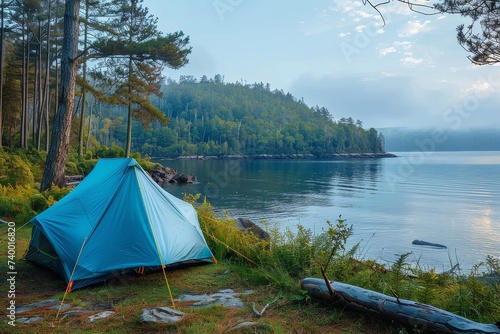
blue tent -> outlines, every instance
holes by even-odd
[[[128,269],[143,268],[155,268],[193,262],[212,262],[213,256],[207,245],[200,227],[197,214],[192,205],[171,195],[154,182],[133,158],[100,159],[90,174],[71,192],[55,204],[29,221],[33,224],[32,236],[25,258],[31,261],[54,270],[64,278],[68,284],[72,281],[73,289],[107,280]]]

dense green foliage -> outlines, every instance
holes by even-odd
[[[140,124],[136,122],[133,134],[133,149],[149,156],[212,155],[218,156],[242,154],[246,155],[267,154],[311,154],[318,155],[338,153],[371,152],[384,152],[383,139],[374,128],[363,130],[361,121],[355,121],[351,118],[334,121],[327,108],[315,106],[311,108],[288,93],[278,90],[271,91],[269,85],[260,84],[244,85],[237,83],[223,83],[220,75],[216,75],[213,79],[202,78],[200,82],[192,78],[183,78],[178,82],[171,81],[161,89],[164,97],[151,101],[170,118],[170,124],[165,126],[156,121],[148,128],[141,128]],[[125,126],[120,109],[103,106],[102,111],[101,129],[106,129],[98,134],[99,139],[103,145],[115,144],[122,147],[125,134]]]
[[[352,249],[345,249],[346,242],[352,233],[352,227],[343,219],[328,223],[328,227],[318,234],[314,234],[311,230],[300,226],[295,233],[288,229],[282,231],[271,228],[269,240],[260,240],[252,234],[242,234],[236,227],[235,221],[228,216],[218,220],[207,202],[197,205],[198,213],[202,227],[209,245],[219,260],[227,260],[236,265],[236,270],[241,273],[243,279],[259,285],[270,285],[295,294],[294,300],[303,300],[308,299],[299,288],[299,282],[306,277],[322,277],[321,267],[330,280],[346,283],[383,293],[390,296],[397,294],[400,298],[432,305],[480,322],[492,323],[498,320],[500,315],[500,305],[497,300],[500,290],[500,260],[489,255],[484,262],[478,264],[467,274],[453,270],[443,273],[436,273],[434,269],[422,268],[407,261],[409,253],[402,255],[389,267],[372,260],[364,261],[356,260],[359,255],[359,245],[355,245]],[[185,200],[194,201],[197,197],[187,196]]]

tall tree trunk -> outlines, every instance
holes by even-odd
[[[82,88],[82,104],[80,116],[79,133],[79,138],[78,155],[80,158],[83,154],[83,147],[84,137],[83,133],[84,129],[84,118],[86,110],[86,89],[84,85]],[[84,42],[83,49],[86,50],[88,42],[88,28],[89,10],[89,6],[88,1],[86,1],[85,12],[84,35]],[[84,59],[83,66],[83,81],[86,82],[87,63]]]
[[[36,135],[36,147],[39,152],[41,145],[42,116],[44,105],[43,106],[42,89],[42,28],[41,23],[39,20],[38,29],[38,39],[37,37],[38,47],[37,51],[36,72],[38,73],[36,76],[36,92],[35,96],[37,97],[35,105],[37,106],[36,111],[37,111],[36,128],[36,134],[35,131],[35,126],[34,128],[34,136]],[[35,119],[33,124],[35,125]]]
[[[55,88],[54,97],[55,101],[54,112],[54,118],[57,111],[59,108],[59,97],[60,75],[59,76],[60,69],[60,64],[57,57],[56,57],[55,62]],[[56,44],[55,42],[56,47],[55,54],[57,54],[60,52],[56,49],[60,44],[57,37],[56,38]],[[55,24],[56,30],[59,25],[58,26],[58,21],[57,14],[55,20]],[[47,152],[49,151],[50,140],[47,145],[48,145]],[[58,30],[55,31],[56,36],[58,36]],[[48,136],[47,134],[47,139],[49,139]]]
[[[26,91],[27,85],[26,87],[27,75],[26,71],[27,55],[27,41],[26,30],[24,20],[25,19],[23,16],[22,31],[23,55],[22,59],[21,82],[21,110],[20,115],[21,119],[20,132],[20,148],[27,148],[27,133],[26,129],[27,117],[27,96]]]
[[[47,43],[46,52],[46,64],[45,66],[46,72],[44,88],[44,102],[45,100],[44,114],[45,140],[45,150],[48,151],[49,131],[49,120],[50,98],[50,89],[49,85],[50,81],[50,46],[51,44],[50,23],[52,15],[51,8],[51,2],[49,1],[48,13],[47,28],[47,35],[46,39]],[[42,122],[42,120],[39,121]]]
[[[4,2],[5,1],[1,0],[1,4],[0,33],[0,148],[2,147],[2,143],[3,131],[2,133],[3,125],[3,121],[2,123],[3,117],[3,92],[4,74],[3,70],[4,66],[3,48],[4,36],[5,36],[4,31]]]
[[[128,158],[129,157],[131,152],[132,130],[132,103],[129,97],[128,106],[128,114],[127,127],[126,148],[125,156]],[[131,90],[132,90],[131,86],[132,66],[132,59],[133,58],[129,57],[129,70],[128,91],[130,97],[131,95]]]
[[[85,155],[87,152],[89,143],[89,139],[91,135],[91,130],[92,112],[94,103],[90,105],[89,114],[89,119],[87,135],[84,152]],[[97,101],[95,101],[96,106],[97,108]]]
[[[65,185],[64,171],[69,148],[71,129],[71,125],[74,103],[77,63],[76,57],[78,44],[79,28],[79,18],[80,0],[66,0],[65,6],[62,56],[61,63],[61,84],[59,98],[59,105],[55,117],[52,132],[51,144],[49,150],[41,183],[41,191],[48,190],[53,183],[59,186]]]

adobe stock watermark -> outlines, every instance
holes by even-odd
[[[428,156],[435,152],[438,145],[444,143],[448,138],[448,132],[451,130],[456,130],[462,127],[464,122],[471,117],[472,113],[478,110],[481,101],[491,96],[494,91],[493,85],[490,83],[495,83],[491,74],[487,79],[481,78],[478,81],[484,89],[475,91],[464,98],[461,101],[445,111],[442,115],[444,125],[442,129],[434,129],[431,133],[429,137],[422,139],[416,139],[414,143],[418,150],[412,151],[409,156],[402,159],[398,166],[397,174],[387,174],[386,180],[391,191],[395,191],[397,184],[405,181],[415,172],[417,167],[423,164],[426,160]]]
[[[346,42],[340,42],[339,47],[347,63],[351,62],[353,57],[359,55],[362,51],[370,46],[374,38],[380,35],[379,33],[381,28],[379,25],[375,24],[371,26],[364,26],[363,28],[357,29],[351,40],[349,40]]]
[[[14,222],[8,222],[7,225],[7,268],[6,276],[7,286],[7,300],[8,300],[6,309],[7,311],[7,321],[8,325],[15,326],[16,318],[16,302],[15,298],[16,294],[16,278],[17,274],[16,267],[16,228]]]
[[[210,182],[205,185],[204,190],[205,195],[210,196],[215,196],[219,194],[222,189],[227,187],[231,182],[232,177],[234,177],[240,174],[242,170],[241,163],[241,159],[231,159],[228,163],[228,168],[225,170],[221,170],[216,172],[212,171],[209,174]]]
[[[226,14],[232,12],[239,6],[243,3],[243,0],[214,0],[212,4],[214,9],[218,16],[221,21],[223,21],[225,17]]]

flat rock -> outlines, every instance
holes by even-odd
[[[16,314],[19,314],[35,310],[40,308],[44,308],[51,307],[60,303],[60,301],[56,299],[49,299],[35,303],[30,304],[17,307],[16,310]]]
[[[230,331],[232,331],[246,328],[253,327],[258,325],[258,322],[243,322],[231,328]]]
[[[61,309],[62,310],[66,310],[72,307],[70,306],[72,305],[67,304],[63,304],[62,306],[58,304],[54,305],[48,308],[51,310],[57,310]]]
[[[80,308],[77,309],[75,309],[62,313],[63,316],[71,316],[69,317],[77,316],[82,314],[94,312],[92,311]]]
[[[172,309],[168,307],[155,307],[151,308],[143,309],[139,319],[141,322],[148,323],[173,323],[181,320],[185,313]]]
[[[228,332],[230,332],[253,328],[256,333],[257,333],[257,329],[260,328],[264,329],[267,327],[268,329],[269,325],[267,323],[253,322],[243,322],[235,326],[228,330]]]
[[[36,317],[31,317],[17,318],[16,321],[17,323],[22,324],[29,324],[36,323],[40,322],[44,320],[44,318],[39,316],[34,316]]]
[[[89,316],[88,319],[90,323],[96,322],[96,321],[104,319],[109,317],[115,314],[115,312],[111,311],[104,311],[97,314]]]
[[[243,293],[236,293],[231,289],[224,289],[216,292],[216,293],[209,295],[205,294],[199,295],[190,295],[188,294],[180,295],[177,300],[182,301],[192,301],[196,302],[191,305],[192,308],[206,307],[212,305],[218,305],[226,307],[230,307],[243,308],[244,304],[238,296],[245,294],[249,294],[253,291],[246,291]]]

